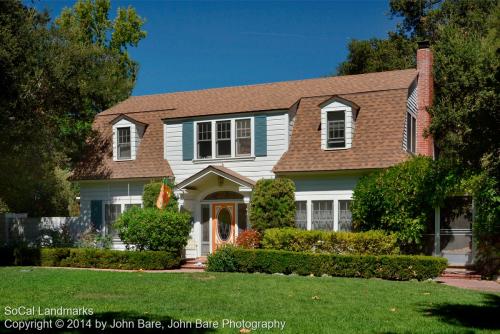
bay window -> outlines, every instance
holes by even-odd
[[[338,230],[341,231],[351,231],[353,230],[352,221],[352,214],[350,209],[351,201],[352,200],[339,200],[339,209],[338,220],[339,218],[338,226]]]
[[[307,201],[296,201],[295,203],[296,207],[295,222],[296,227],[302,229],[307,229]]]
[[[313,230],[334,230],[334,218],[333,201],[329,200],[320,200],[318,201],[312,201],[312,218],[311,225]]]

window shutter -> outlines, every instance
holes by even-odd
[[[102,229],[103,224],[102,217],[102,200],[92,200],[91,203],[91,223],[94,228],[98,231]]]
[[[267,115],[260,115],[255,117],[255,156],[267,156]]]
[[[183,123],[182,130],[182,146],[183,160],[185,161],[192,160],[194,156],[193,137],[193,131],[194,126],[193,121],[186,121]]]

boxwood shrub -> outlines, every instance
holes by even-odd
[[[447,260],[443,258],[424,256],[396,255],[348,255],[326,254],[257,249],[246,249],[231,247],[224,247],[208,257],[207,270],[212,271],[256,272],[269,273],[276,273],[320,276],[325,274],[333,276],[371,278],[373,277],[392,280],[406,280],[415,279],[422,280],[437,277],[443,272],[447,265]]]
[[[388,234],[382,231],[352,232],[332,232],[313,230],[315,231],[309,231],[292,228],[285,228],[279,229],[275,228],[266,230],[263,237],[262,244],[263,248],[269,249],[321,253],[350,254],[381,255],[398,254],[399,250],[397,243],[397,238],[395,234]]]
[[[162,251],[123,251],[102,249],[88,248],[11,248],[2,248],[2,259],[0,264],[6,266],[18,265],[29,266],[73,267],[86,268],[120,269],[139,270],[137,269],[152,270],[156,270],[178,268],[180,265],[180,257],[173,253]]]

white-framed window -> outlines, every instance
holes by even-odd
[[[312,215],[311,226],[312,230],[334,230],[334,212],[333,205],[334,201],[330,200],[319,200],[315,201],[312,201]]]
[[[121,204],[106,204],[104,205],[105,213],[105,218],[106,234],[112,236],[112,237],[116,237],[118,236],[117,231],[113,228],[113,224],[116,220],[121,215],[122,211]]]
[[[296,205],[295,222],[296,227],[302,229],[307,229],[307,201],[296,201],[295,204]]]
[[[117,160],[131,159],[131,131],[130,127],[119,127],[121,128],[117,128]]]
[[[236,156],[251,156],[251,119],[237,119],[236,122]]]
[[[406,125],[406,145],[407,151],[411,153],[415,153],[416,151],[416,119],[412,114],[408,112],[407,114]]]
[[[338,230],[341,231],[351,231],[353,230],[352,221],[352,215],[350,207],[351,205],[351,200],[339,200],[338,203],[339,207],[338,212]]]
[[[327,111],[327,148],[346,148],[346,140],[345,117],[345,110],[338,110],[334,111]]]
[[[231,120],[225,120],[223,121],[216,121],[216,158],[225,157],[231,157]]]
[[[252,117],[241,118],[217,120],[201,121],[195,122],[195,147],[196,149],[195,156],[197,160],[221,159],[242,158],[252,158],[254,153],[253,149],[254,143],[254,122]]]
[[[212,158],[212,126],[211,122],[198,122],[197,125],[197,158],[201,159]]]

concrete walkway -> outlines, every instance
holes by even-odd
[[[500,293],[500,283],[496,281],[480,280],[467,279],[447,278],[438,278],[436,281],[443,284],[460,288],[475,290],[479,291],[486,292]]]

